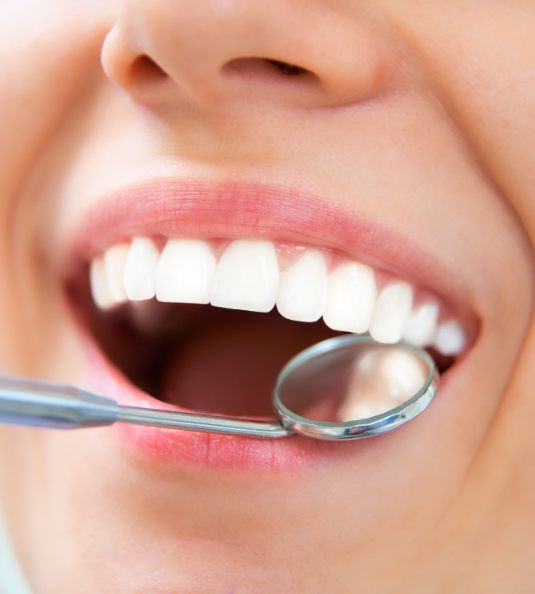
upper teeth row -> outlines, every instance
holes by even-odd
[[[391,282],[378,291],[375,271],[371,268],[355,261],[348,261],[329,270],[326,257],[319,249],[306,248],[290,266],[281,271],[274,243],[267,240],[232,240],[217,259],[208,241],[192,239],[169,239],[161,253],[151,239],[137,236],[130,243],[113,246],[91,262],[90,277],[93,297],[98,306],[105,309],[128,300],[137,301],[152,299],[168,302],[211,304],[215,306],[268,313],[275,305],[280,314],[288,319],[307,322],[317,321],[322,315],[327,326],[335,330],[358,333],[369,332],[374,339],[386,343],[394,343],[402,338],[419,346],[434,345],[442,354],[453,355],[461,351],[465,344],[465,335],[459,323],[452,318],[439,323],[439,307],[436,301],[429,299],[413,307],[413,286],[401,280]]]

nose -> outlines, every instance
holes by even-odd
[[[190,101],[213,108],[231,102],[268,102],[273,105],[312,108],[332,107],[364,101],[380,93],[388,77],[389,54],[381,42],[381,36],[365,18],[348,18],[332,0],[135,0],[125,0],[116,23],[106,38],[102,53],[104,71],[111,80],[124,88],[135,100],[148,104]]]

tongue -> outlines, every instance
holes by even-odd
[[[219,414],[245,416],[272,416],[271,393],[279,370],[293,355],[310,345],[333,334],[322,323],[306,324],[287,321],[276,313],[266,314],[254,314],[246,312],[231,312],[227,310],[225,314],[212,319],[180,344],[170,357],[163,383],[162,399],[193,410]]]

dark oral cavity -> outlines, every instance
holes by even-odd
[[[245,417],[272,417],[271,394],[278,372],[291,357],[312,344],[338,334],[326,327],[322,320],[315,323],[292,322],[279,315],[276,310],[266,314],[224,309],[205,305],[171,304],[154,301],[127,303],[105,313],[93,305],[86,280],[69,283],[67,288],[69,299],[82,323],[88,327],[98,346],[117,369],[136,386],[160,400],[194,411]],[[441,371],[447,370],[453,363],[453,358],[441,356],[435,351],[430,351]]]

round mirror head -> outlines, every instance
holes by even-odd
[[[274,391],[274,406],[282,424],[286,429],[311,437],[323,439],[356,439],[386,432],[398,427],[419,414],[427,407],[435,395],[438,384],[438,373],[431,357],[423,350],[403,342],[392,345],[379,343],[368,336],[356,335],[343,335],[323,341],[298,354],[280,372]]]

